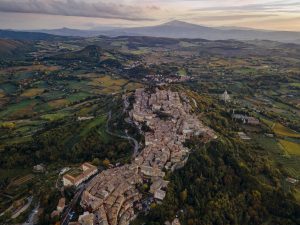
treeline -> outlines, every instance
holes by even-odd
[[[267,224],[285,225],[300,224],[300,206],[296,204],[292,196],[285,195],[278,182],[274,182],[278,179],[275,172],[267,166],[253,163],[249,163],[249,165],[237,156],[225,142],[217,141],[212,143],[205,147],[201,147],[194,144],[197,149],[191,156],[186,166],[181,170],[177,171],[170,177],[171,181],[169,185],[166,198],[161,205],[153,205],[150,213],[146,216],[141,216],[132,224],[142,224],[155,225],[163,224],[167,220],[172,221],[177,215],[183,225],[191,225],[195,224],[204,225],[216,225],[227,224],[238,225],[242,224],[253,225],[266,223]],[[270,184],[268,185],[257,179],[260,172],[270,179]],[[252,150],[240,145],[240,154],[247,154],[246,152]]]
[[[203,145],[199,138],[194,138],[186,143],[187,147],[193,150],[185,167],[166,176],[170,182],[167,191],[167,195],[162,204],[153,204],[150,211],[146,216],[141,213],[132,224],[158,225],[163,224],[167,221],[172,221],[177,215],[182,225],[238,225],[242,224],[253,225],[263,224],[276,225],[293,225],[300,224],[300,207],[290,192],[285,192],[282,187],[284,177],[281,172],[269,159],[267,153],[263,150],[254,142],[244,142],[236,138],[236,132],[239,128],[235,123],[231,123],[230,115],[218,105],[214,104],[207,98],[202,98],[196,94],[188,92],[188,96],[193,97],[197,103],[198,107],[202,113],[202,117],[206,124],[212,128],[217,132],[219,137],[216,141]]]
[[[63,121],[49,124],[44,130],[34,135],[32,141],[19,144],[7,145],[1,153],[0,162],[0,168],[12,168],[19,167],[24,168],[35,165],[39,163],[44,163],[46,164],[58,161],[72,163],[78,163],[92,160],[96,158],[103,160],[107,158],[112,162],[117,161],[115,160],[125,161],[129,160],[132,149],[130,143],[126,140],[110,136],[105,134],[105,129],[104,125],[94,127],[89,132],[82,136],[80,134],[83,128],[77,121]]]

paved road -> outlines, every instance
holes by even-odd
[[[139,149],[139,144],[137,140],[132,137],[130,137],[126,132],[126,137],[125,135],[121,135],[117,134],[114,133],[109,130],[109,123],[111,119],[111,111],[109,111],[108,115],[108,119],[106,125],[106,132],[111,135],[117,137],[121,138],[126,139],[133,143],[134,147],[134,152],[132,157],[135,158],[138,153]]]
[[[70,217],[70,213],[74,208],[74,207],[76,204],[79,198],[84,190],[86,186],[85,184],[77,191],[72,200],[67,207],[63,216],[62,217],[61,224],[63,225],[67,225],[69,222],[71,218]]]
[[[40,205],[40,203],[37,203],[35,207],[32,211],[28,217],[27,221],[21,225],[32,225],[37,224],[38,220],[38,215],[37,217],[39,207]]]

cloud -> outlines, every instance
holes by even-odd
[[[160,9],[156,6],[148,6],[142,7],[126,5],[121,3],[112,3],[112,2],[103,0],[95,2],[90,2],[86,0],[18,0],[0,0],[0,12],[28,13],[69,16],[89,17],[104,18],[119,19],[136,21],[141,20],[154,20],[146,14],[150,11],[156,11]]]
[[[300,2],[288,2],[276,1],[278,2],[268,3],[248,4],[236,6],[217,6],[213,7],[201,8],[193,9],[193,11],[225,11],[223,10],[230,11],[242,11],[269,12],[289,12],[294,11],[299,12],[300,10]]]
[[[256,15],[252,14],[236,14],[234,15],[223,15],[205,16],[198,16],[191,19],[194,19],[204,21],[217,21],[234,20],[253,19],[259,18],[276,17],[279,15],[269,14],[260,14]]]

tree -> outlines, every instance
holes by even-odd
[[[110,161],[107,159],[106,159],[102,161],[103,166],[107,168],[109,167]]]
[[[182,202],[186,202],[188,194],[187,189],[184,189],[180,194],[180,199]]]
[[[92,162],[93,165],[98,166],[99,166],[101,162],[99,158],[94,158]]]

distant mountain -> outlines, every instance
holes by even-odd
[[[40,32],[49,34],[54,35],[65,36],[82,37],[92,37],[101,35],[103,33],[102,31],[90,30],[71,29],[69,29],[71,28],[63,28],[59,29],[46,30],[30,31],[33,32]]]
[[[295,43],[299,42],[300,36],[300,32],[276,31],[255,30],[251,29],[241,28],[237,28],[233,29],[229,28],[224,29],[224,27],[220,28],[214,28],[197,25],[175,20],[173,21],[156,26],[145,27],[129,28],[117,29],[108,31],[103,33],[104,35],[113,36],[119,36],[123,35],[132,36],[149,36],[158,37],[181,38],[200,38],[210,40],[224,40],[233,39],[245,41],[246,40],[253,40],[257,39],[262,40],[267,40],[285,42],[291,42]]]
[[[92,37],[102,35],[114,37],[119,36],[147,36],[154,37],[177,38],[187,38],[198,39],[198,38],[210,40],[226,40],[233,39],[242,41],[251,40],[269,40],[274,41],[296,43],[300,44],[300,32],[278,31],[272,31],[235,27],[208,27],[175,20],[170,22],[155,26],[128,28],[117,28],[107,27],[97,28],[97,30],[84,30],[64,28],[60,29],[31,31],[32,32],[26,34],[25,37],[34,39],[38,38],[42,39],[53,38],[53,36],[45,36],[46,34],[51,35],[69,36],[78,37]],[[23,38],[23,34],[14,34],[21,38]],[[33,35],[36,31],[37,35]]]
[[[6,58],[22,56],[23,54],[32,50],[33,49],[32,45],[28,42],[11,40],[1,39],[0,40],[0,58]]]
[[[65,39],[65,37],[54,35],[38,32],[17,31],[8,30],[0,30],[0,38],[4,39],[23,40],[56,40]]]

